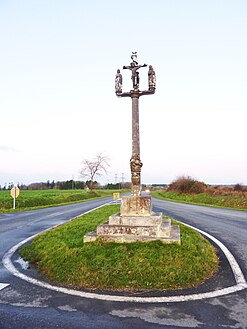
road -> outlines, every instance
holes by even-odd
[[[70,295],[34,285],[13,275],[0,262],[0,289],[1,283],[9,285],[0,290],[0,328],[5,329],[48,329],[59,328],[63,329],[100,328],[134,328],[151,329],[165,328],[169,329],[186,328],[247,328],[247,289],[220,297],[176,303],[139,303],[106,301]],[[212,235],[219,240],[229,249],[236,259],[245,277],[247,277],[247,250],[246,246],[247,228],[247,212],[182,204],[153,199],[153,209],[183,222],[194,226]],[[0,260],[11,247],[30,236],[55,225],[63,223],[76,216],[110,201],[110,197],[104,199],[64,206],[25,212],[0,215]],[[222,268],[219,274],[205,285],[204,289],[215,289],[225,284],[232,284],[232,274],[223,256],[220,263]],[[15,254],[12,261],[16,267],[21,270],[20,261]],[[26,273],[32,270],[22,270]],[[190,292],[197,291],[200,287]]]

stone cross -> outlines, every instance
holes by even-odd
[[[156,80],[155,73],[152,66],[150,64],[148,73],[149,89],[142,91],[139,90],[139,85],[140,79],[138,70],[143,67],[147,66],[148,64],[138,65],[137,56],[137,52],[133,52],[131,57],[132,61],[129,66],[123,66],[123,69],[129,69],[131,72],[131,76],[133,87],[133,89],[128,92],[122,92],[122,76],[118,68],[117,73],[115,80],[115,92],[118,97],[130,97],[132,100],[132,155],[130,160],[132,191],[133,196],[140,196],[141,192],[141,173],[142,163],[140,157],[140,150],[139,127],[139,96],[154,94],[156,86]]]
[[[141,242],[145,242],[159,240],[163,243],[176,243],[180,244],[180,229],[178,225],[171,225],[171,219],[163,217],[162,213],[154,213],[152,210],[151,194],[141,194],[141,173],[142,163],[140,159],[139,121],[139,97],[145,95],[154,94],[156,85],[155,73],[152,66],[149,66],[148,75],[148,90],[139,91],[139,74],[138,70],[142,67],[146,67],[148,65],[138,65],[137,57],[137,53],[133,52],[131,57],[132,61],[129,66],[122,67],[131,71],[131,76],[133,87],[129,92],[122,92],[122,76],[120,70],[118,70],[115,79],[115,91],[117,96],[122,97],[130,97],[132,100],[132,154],[130,162],[132,186],[132,196],[122,196],[121,201],[120,213],[110,216],[108,221],[98,226],[96,230],[84,236],[84,242],[89,242],[94,241],[99,237],[105,241],[120,243]]]

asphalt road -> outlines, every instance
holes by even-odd
[[[10,284],[0,291],[0,329],[15,328],[22,329],[85,328],[158,328],[247,328],[247,289],[220,297],[176,303],[137,303],[104,301],[73,296],[43,288],[29,283],[13,275],[3,267],[2,261],[0,267],[0,288],[2,283]],[[181,221],[192,225],[212,235],[222,242],[232,253],[236,259],[243,273],[247,278],[247,250],[246,246],[247,228],[247,212],[181,204],[153,199],[153,209]],[[30,236],[55,225],[61,224],[78,215],[109,201],[110,197],[104,199],[71,205],[18,213],[0,215],[0,257],[1,261],[6,252],[13,246]],[[215,289],[225,284],[231,284],[232,275],[224,256],[221,260],[222,268],[218,276],[205,285],[205,289]],[[16,267],[21,269],[16,255],[12,260]]]

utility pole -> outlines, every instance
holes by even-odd
[[[115,184],[117,184],[118,176],[116,172],[115,177]]]

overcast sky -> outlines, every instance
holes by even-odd
[[[140,127],[142,174],[142,183],[169,183],[179,175],[189,175],[208,184],[224,184],[247,183],[247,0],[241,0],[139,0],[112,1],[54,0],[0,0],[0,184],[21,182],[25,183],[52,180],[78,179],[82,160],[102,153],[110,158],[110,173],[101,179],[101,183],[114,182],[116,173],[120,178],[124,172],[125,182],[130,180],[129,160],[131,156],[131,100],[127,98],[116,98],[114,91],[114,81],[117,68],[130,64],[131,51],[137,51],[139,63],[153,64],[157,78],[156,95],[140,97]],[[123,73],[123,91],[129,91],[131,84],[130,72],[126,69]],[[147,68],[141,68],[140,73],[140,89],[147,89]]]

